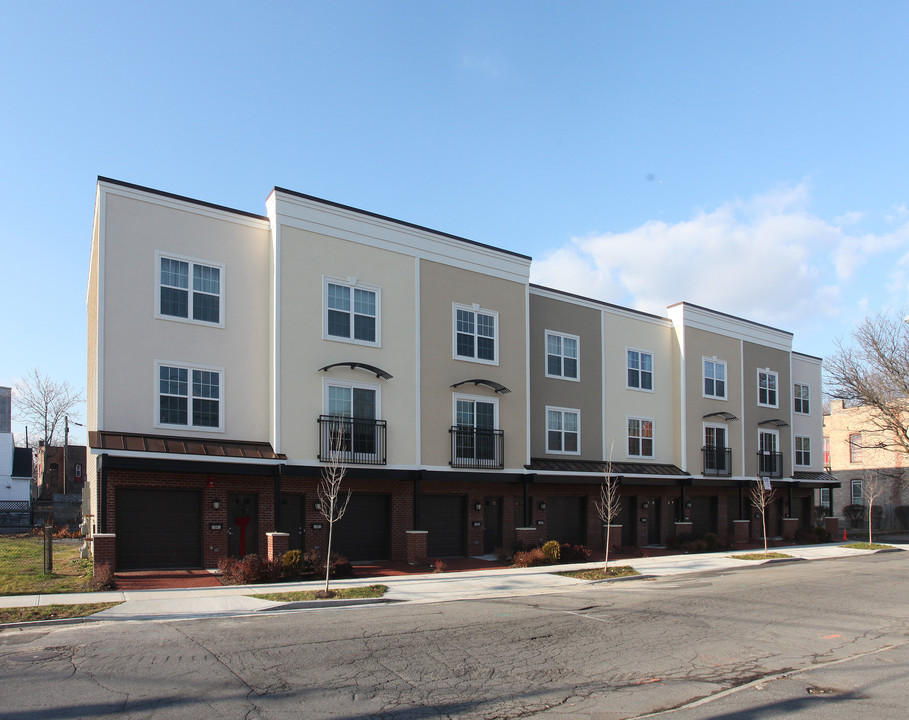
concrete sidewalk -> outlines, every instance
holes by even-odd
[[[91,616],[91,620],[124,620],[183,619],[233,616],[286,608],[288,604],[254,598],[250,595],[322,588],[321,580],[263,585],[232,586],[155,590],[121,591],[0,597],[0,607],[30,607],[46,605],[118,602],[122,604]],[[587,582],[554,574],[561,571],[602,567],[602,562],[529,568],[514,568],[450,573],[350,579],[333,581],[334,587],[351,587],[382,583],[390,588],[382,600],[339,601],[335,600],[308,602],[305,607],[336,607],[344,605],[402,601],[428,603],[561,592],[582,585]],[[660,577],[752,567],[773,561],[750,561],[733,559],[734,551],[686,555],[675,555],[619,561],[611,564],[628,564],[644,576]],[[836,545],[772,548],[776,552],[781,552],[800,560],[815,560],[869,554],[877,551],[851,549]],[[893,544],[896,549],[907,550],[909,546]],[[68,620],[44,621],[60,624]]]

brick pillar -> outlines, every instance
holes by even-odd
[[[530,547],[538,545],[537,531],[537,527],[520,527],[515,529],[515,536],[516,542],[524,546]]]
[[[289,534],[280,532],[271,532],[266,533],[267,539],[267,559],[270,560],[280,559],[289,549]]]
[[[799,518],[783,517],[783,538],[786,540],[792,540],[794,539],[799,526]]]
[[[116,570],[115,540],[116,534],[103,534],[95,533],[92,537],[93,573],[97,573],[102,566],[108,565],[112,572]]]
[[[750,520],[733,520],[734,537],[733,539],[734,543],[744,543],[748,542],[750,538],[751,522]]]
[[[681,522],[675,522],[675,533],[677,538],[683,535],[688,535],[692,534],[693,530],[693,523],[689,521],[685,521]]]
[[[604,549],[605,551],[606,535],[606,528],[609,527],[609,541],[610,549],[616,549],[622,545],[622,524],[611,524],[607,526],[604,523],[603,528],[602,540],[604,544]]]
[[[413,565],[425,565],[428,561],[427,553],[428,539],[428,531],[416,530],[405,531],[406,536],[407,562]]]
[[[757,539],[763,539],[763,529],[762,522],[760,516],[751,520],[752,528],[751,537],[756,540]],[[768,525],[771,525],[769,517],[768,519]],[[770,532],[768,532],[768,536],[772,536]]]

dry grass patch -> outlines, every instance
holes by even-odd
[[[79,558],[80,541],[55,541],[53,547],[53,573],[43,573],[43,540],[39,535],[29,536],[0,536],[0,595],[10,595],[88,592],[93,590],[91,584],[92,568],[91,561]]]
[[[383,597],[388,588],[384,585],[377,584],[375,585],[346,588],[336,588],[330,589],[327,594],[324,590],[309,590],[262,594],[255,594],[250,597],[261,599],[282,602],[297,602],[329,598],[334,599],[370,599]]]
[[[609,567],[608,569],[599,568],[584,570],[568,571],[555,573],[559,575],[584,580],[606,580],[619,577],[628,577],[641,575],[638,571],[634,570],[630,565]]]
[[[844,547],[854,549],[870,550],[893,549],[894,546],[884,544],[863,542],[856,542],[841,546]]]
[[[68,605],[56,605],[4,608],[0,610],[0,624],[70,618],[86,617],[120,604],[119,602],[105,603],[78,604]]]
[[[729,556],[734,559],[745,560],[757,560],[780,559],[792,558],[793,556],[784,553],[776,552],[769,552],[765,553],[762,552],[758,553],[752,553],[735,555]]]

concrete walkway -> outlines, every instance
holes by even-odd
[[[331,583],[335,587],[352,587],[380,583],[389,587],[383,600],[338,601],[331,600],[289,604],[249,597],[250,595],[322,588],[324,582],[314,581],[259,585],[16,596],[0,597],[0,608],[109,602],[118,602],[122,604],[91,616],[91,620],[125,620],[180,619],[235,616],[279,609],[326,607],[396,601],[428,603],[481,598],[508,597],[561,592],[587,582],[554,574],[561,571],[602,567],[601,562],[531,568],[515,568],[447,573],[336,580]],[[750,561],[733,559],[734,551],[621,560],[609,565],[628,564],[644,576],[660,577],[752,567],[771,561]],[[800,560],[813,560],[870,554],[877,551],[851,549],[836,545],[772,548],[776,552],[781,552]],[[909,545],[890,544],[896,548],[909,551]],[[74,620],[52,620],[44,623],[62,623]]]

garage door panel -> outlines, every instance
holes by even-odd
[[[343,518],[334,525],[333,550],[350,560],[384,560],[390,558],[390,496],[386,494],[357,493],[352,495]]]
[[[425,495],[419,497],[419,524],[421,529],[428,531],[427,548],[428,555],[435,558],[464,556],[466,552],[466,496],[456,495]]]
[[[202,535],[201,494],[195,490],[173,490],[129,489],[123,488],[116,491],[116,527],[117,567],[122,570],[135,569],[197,568],[202,566],[201,539]]]
[[[567,497],[551,496],[546,499],[547,523],[547,538],[561,543],[580,544],[586,544],[586,497]]]

